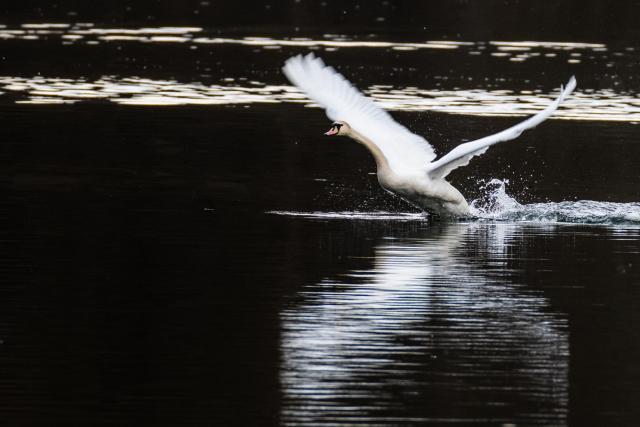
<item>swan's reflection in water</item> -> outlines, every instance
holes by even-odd
[[[568,337],[566,319],[551,312],[544,296],[517,283],[515,272],[507,267],[509,262],[523,245],[521,227],[504,224],[451,224],[431,228],[419,238],[383,239],[376,245],[372,269],[351,271],[337,279],[327,279],[304,288],[281,314],[283,327],[281,381],[283,391],[282,422],[294,425],[342,425],[350,423],[393,425],[426,421],[491,422],[521,422],[559,425],[566,422],[568,399]]]

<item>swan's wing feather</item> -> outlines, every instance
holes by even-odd
[[[473,157],[484,153],[490,146],[500,142],[515,139],[525,130],[533,128],[548,118],[555,112],[559,105],[574,89],[576,85],[575,77],[572,77],[565,88],[557,99],[542,111],[526,120],[512,127],[495,134],[476,140],[459,145],[443,157],[428,166],[428,174],[433,179],[438,179],[446,177],[451,171],[461,166],[467,165]]]
[[[362,94],[348,81],[331,67],[325,65],[322,60],[311,54],[304,56],[298,55],[287,60],[282,70],[292,83],[306,93],[309,98],[324,108],[329,119],[344,121],[353,129],[377,145],[386,157],[392,169],[399,171],[425,171],[428,164],[436,157],[432,146],[423,138],[413,133],[395,121],[388,113]]]

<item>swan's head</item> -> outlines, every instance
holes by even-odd
[[[350,126],[345,122],[341,121],[336,121],[332,123],[331,128],[324,134],[328,136],[348,135],[350,130]]]

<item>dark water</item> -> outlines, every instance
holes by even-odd
[[[640,414],[640,126],[639,48],[633,3],[566,2],[559,6],[531,6],[521,2],[428,2],[336,3],[295,2],[249,10],[215,2],[114,2],[108,6],[69,1],[55,4],[26,1],[20,6],[0,6],[0,58],[0,254],[0,412],[9,425],[377,425],[464,424],[515,425],[636,425]],[[356,143],[321,138],[329,121],[319,109],[307,107],[279,71],[286,57],[313,49],[415,131],[425,135],[441,154],[460,142],[498,131],[539,110],[572,73],[578,77],[578,90],[556,117],[515,141],[496,146],[450,178],[476,206],[479,219],[460,222],[434,222],[378,188],[372,158]]]

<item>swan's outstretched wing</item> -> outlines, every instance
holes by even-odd
[[[384,154],[393,170],[400,172],[425,171],[428,164],[436,157],[433,149],[427,141],[396,122],[389,114],[360,92],[340,74],[331,67],[325,66],[322,60],[311,53],[306,56],[296,56],[287,60],[283,70],[290,81],[304,92],[314,101],[326,109],[327,116],[333,121],[340,120],[346,122],[356,131],[376,144]]]
[[[458,167],[467,165],[474,156],[482,154],[492,145],[504,141],[515,139],[524,131],[536,126],[545,120],[555,112],[561,102],[572,92],[576,85],[576,79],[572,77],[563,91],[561,87],[561,93],[559,97],[544,110],[524,121],[512,127],[498,133],[476,140],[459,145],[447,154],[427,167],[429,176],[433,179],[438,179],[446,177],[450,172]]]

